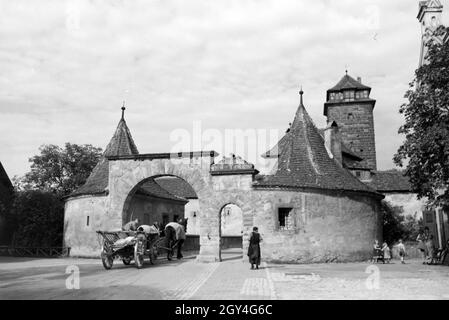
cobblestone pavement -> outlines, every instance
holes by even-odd
[[[223,300],[315,299],[449,299],[449,268],[444,266],[429,266],[420,264],[419,261],[410,261],[403,266],[399,263],[372,265],[367,263],[295,265],[277,265],[263,263],[259,270],[250,270],[250,264],[240,256],[232,256],[220,263],[203,264],[196,262],[194,256],[187,256],[184,260],[170,262],[164,259],[158,260],[155,265],[146,264],[140,271],[133,266],[126,266],[117,260],[111,270],[104,270],[100,260],[92,259],[37,259],[0,257],[0,299],[163,299],[184,300],[191,299],[208,300],[212,299]],[[80,273],[80,289],[70,290],[66,285],[71,274],[66,273],[68,266],[76,266]]]

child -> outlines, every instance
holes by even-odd
[[[433,235],[430,235],[426,242],[427,252],[427,264],[429,264],[430,265],[435,263],[435,256],[436,256],[434,243],[433,240]]]
[[[384,242],[383,245],[382,249],[383,253],[384,261],[387,261],[385,262],[390,263],[391,256],[391,252],[389,247],[388,246],[386,242]]]
[[[378,263],[379,259],[380,260],[384,261],[383,260],[382,250],[377,239],[375,239],[373,247],[373,256],[372,263]]]
[[[402,244],[402,239],[399,239],[399,243],[397,247],[398,247],[399,253],[399,255],[401,259],[401,263],[404,264],[405,264],[404,258],[406,254],[405,249],[405,247],[403,243]]]

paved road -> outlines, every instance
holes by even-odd
[[[367,263],[297,265],[280,265],[264,264],[260,270],[250,270],[248,263],[242,261],[242,257],[236,252],[229,251],[225,256],[226,261],[219,263],[204,264],[196,262],[194,255],[180,261],[158,260],[155,265],[146,264],[140,271],[133,266],[124,266],[120,261],[116,261],[112,269],[107,271],[103,267],[100,260],[92,259],[40,259],[0,257],[0,299],[186,299],[238,299],[253,300],[288,299],[449,299],[449,268],[442,266],[425,266],[414,260],[403,266],[398,262],[388,265],[379,265],[373,266]],[[76,266],[80,273],[79,289],[67,289],[67,283],[73,287],[73,273],[66,273],[69,266]]]

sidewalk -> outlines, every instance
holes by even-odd
[[[270,278],[266,264],[264,264],[257,270],[251,270],[248,262],[243,262],[241,258],[220,263],[217,268],[209,278],[190,299],[207,300],[269,300],[275,298],[274,286]]]

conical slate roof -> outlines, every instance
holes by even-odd
[[[370,90],[371,88],[367,86],[356,80],[347,74],[342,77],[342,78],[335,86],[328,90],[328,92],[333,91],[340,91],[346,89],[363,89]]]
[[[366,192],[375,193],[375,191],[361,182],[348,171],[340,166],[335,160],[330,158],[328,153],[325,147],[324,140],[308,114],[302,102],[302,91],[301,93],[301,101],[290,129],[278,144],[278,166],[276,172],[272,175],[264,176],[253,185],[257,187],[303,188],[310,188]]]
[[[109,156],[114,156],[137,155],[138,151],[125,120],[122,112],[122,117],[118,124],[115,132],[104,152],[102,157],[99,162],[95,167],[84,185],[69,196],[75,196],[97,194],[101,194],[105,193],[108,186],[109,166],[107,158]],[[125,111],[123,107],[122,111]]]

